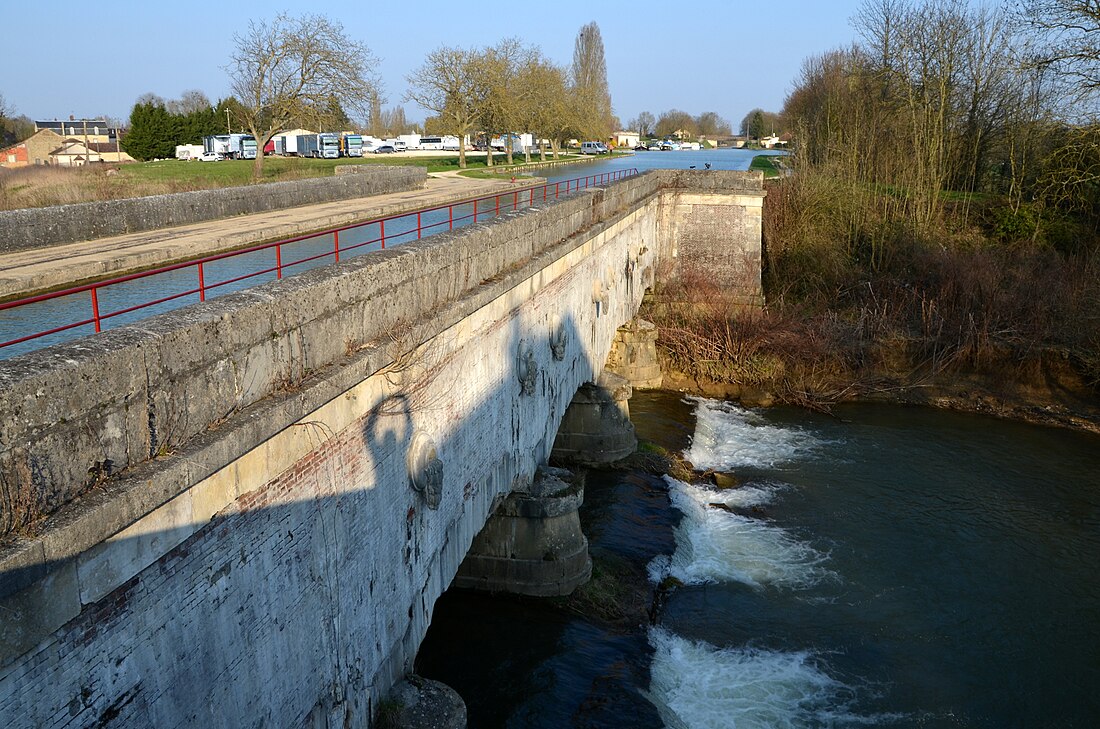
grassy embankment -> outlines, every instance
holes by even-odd
[[[758,155],[753,158],[749,168],[750,171],[763,171],[765,179],[778,177],[782,174],[780,168],[777,163],[775,155]]]
[[[822,173],[802,173],[769,183],[764,223],[764,285],[767,305],[763,311],[744,311],[702,272],[690,272],[659,290],[641,314],[661,327],[660,347],[670,369],[682,374],[682,384],[706,394],[743,399],[752,404],[788,402],[822,409],[849,398],[879,398],[989,412],[1037,421],[1100,428],[1100,234],[1087,220],[1048,213],[1040,225],[1028,211],[1014,209],[999,198],[948,195],[945,214],[933,224],[919,227],[895,204],[902,191],[851,186]]]
[[[251,184],[252,164],[250,160],[229,160],[214,162],[164,160],[155,162],[96,166],[72,169],[36,167],[0,172],[0,210],[98,201]],[[417,156],[371,155],[363,158],[317,159],[269,157],[265,160],[263,182],[274,182],[332,175],[337,166],[358,164],[412,165],[426,167],[429,172],[455,171],[460,169],[457,154],[446,153],[438,156]],[[468,156],[466,169],[487,171],[485,160],[483,156]],[[493,156],[501,169],[514,170],[517,166],[504,168],[505,154]]]

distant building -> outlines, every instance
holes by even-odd
[[[639,145],[640,141],[640,133],[629,131],[617,131],[612,135],[611,140],[614,146],[619,147],[633,148]]]
[[[136,160],[124,151],[120,150],[118,142],[89,142],[87,146],[90,150],[99,155],[101,162],[121,163],[122,162],[134,162]]]
[[[772,149],[781,142],[780,138],[773,134],[772,135],[760,138],[759,142],[762,147],[766,149]]]
[[[88,142],[105,143],[116,141],[118,137],[118,130],[110,128],[106,120],[102,119],[72,119],[68,120],[34,121],[35,131],[48,130],[64,138],[78,138],[82,140],[86,138]]]
[[[86,146],[83,139],[74,137],[64,138],[49,129],[42,129],[21,143],[0,150],[0,167],[13,168],[36,165],[81,166],[90,162],[131,162],[135,160],[119,148],[117,142],[88,142]]]
[[[80,141],[73,139],[66,139],[61,147],[50,153],[51,164],[62,167],[78,167],[93,162],[100,162],[101,158],[98,152],[91,150]]]
[[[51,164],[50,153],[64,145],[65,139],[51,130],[42,129],[22,142],[0,150],[0,166],[8,168],[22,167],[32,165],[46,165]]]

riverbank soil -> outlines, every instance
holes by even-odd
[[[887,329],[876,331],[867,321],[840,310],[809,314],[778,308],[752,312],[724,304],[719,294],[697,283],[669,288],[646,300],[640,315],[659,326],[658,353],[665,376],[663,388],[709,397],[732,400],[752,408],[788,404],[826,412],[836,404],[863,400],[919,405],[991,415],[1034,423],[1100,432],[1100,390],[1086,352],[1035,343],[1029,347],[987,340],[974,347],[942,347],[933,339]]]

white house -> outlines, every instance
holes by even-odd
[[[612,136],[612,141],[614,146],[619,147],[633,148],[639,145],[640,141],[640,133],[629,131],[617,131]]]

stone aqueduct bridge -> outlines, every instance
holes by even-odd
[[[631,320],[658,270],[699,265],[755,298],[760,294],[761,179],[752,173],[662,171],[583,191],[484,223],[313,271],[0,364],[0,470],[6,538],[0,551],[0,715],[8,726],[365,727],[395,680],[409,671],[439,595],[451,584],[475,538],[508,494],[529,492],[577,388],[598,378],[619,326]],[[36,516],[31,528],[13,525]]]

